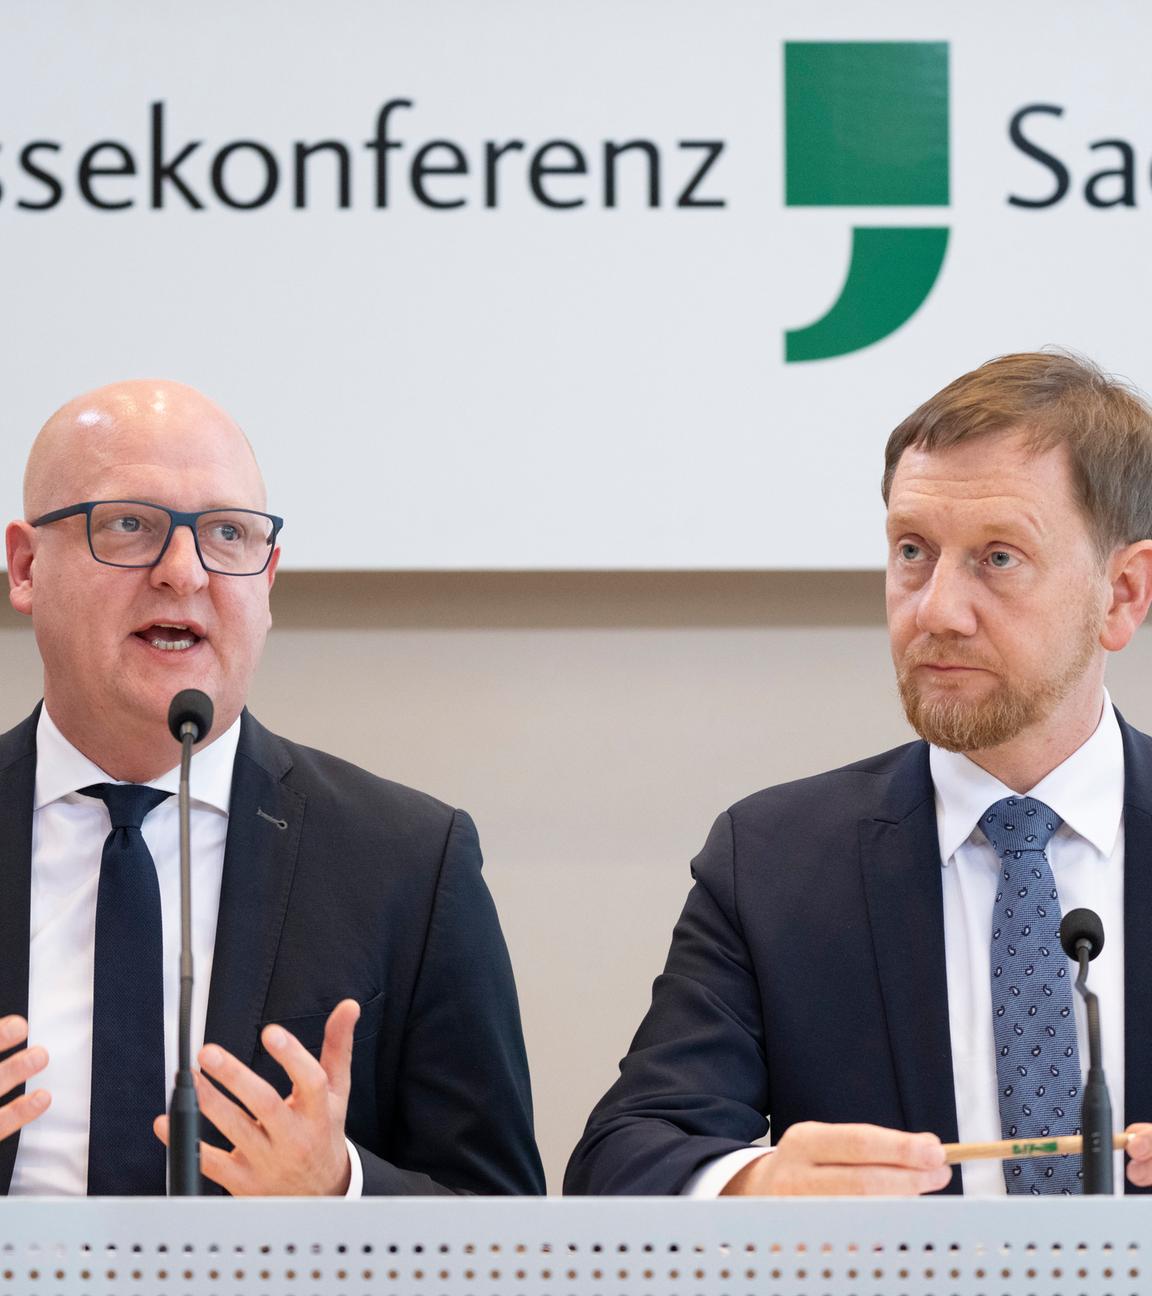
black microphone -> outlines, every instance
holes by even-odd
[[[1081,1128],[1083,1140],[1082,1166],[1084,1195],[1112,1194],[1113,1189],[1112,1110],[1102,1062],[1098,1001],[1096,994],[1088,990],[1086,984],[1089,963],[1100,953],[1104,945],[1103,922],[1095,912],[1085,908],[1076,908],[1063,916],[1059,932],[1062,947],[1067,956],[1079,965],[1079,975],[1074,985],[1086,1003],[1089,1043],[1089,1067],[1081,1102]]]
[[[212,700],[202,691],[195,689],[185,689],[174,696],[170,704],[168,715],[169,730],[177,741],[182,741],[185,735],[185,726],[192,726],[192,735],[193,743],[201,741],[211,729],[214,711]]]
[[[193,983],[191,912],[190,811],[189,778],[192,747],[209,733],[213,719],[213,703],[207,695],[197,689],[185,689],[172,698],[168,714],[169,729],[182,748],[179,788],[179,835],[181,902],[181,927],[178,1056],[178,1067],[169,1110],[169,1196],[201,1196],[199,1129],[200,1116],[191,1065],[191,1010]]]

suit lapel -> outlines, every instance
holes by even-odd
[[[892,1057],[904,1117],[908,1130],[936,1132],[945,1142],[958,1139],[948,1012],[941,872],[935,805],[926,744],[914,744],[893,772],[881,813],[860,821],[861,862],[870,923]],[[948,1191],[960,1191],[960,1177],[956,1175]]]
[[[220,1044],[248,1065],[255,1057],[258,1033],[288,903],[303,822],[305,798],[280,782],[292,764],[285,747],[244,711],[234,771],[215,946],[206,1021],[205,1041]]]
[[[32,827],[36,761],[35,737],[40,707],[32,716],[0,739],[0,896],[4,897],[0,906],[0,1016],[13,1014],[28,1015]],[[0,1142],[0,1193],[8,1194],[18,1146],[18,1134]]]
[[[1120,717],[1125,759],[1124,862],[1124,924],[1125,1112],[1113,1113],[1117,1124],[1152,1120],[1152,893],[1152,739],[1132,729]],[[1138,1189],[1126,1182],[1125,1191],[1146,1193],[1152,1190]]]

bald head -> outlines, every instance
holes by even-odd
[[[226,412],[195,389],[179,383],[161,380],[131,380],[102,387],[69,401],[48,419],[31,448],[24,476],[24,512],[28,520],[85,499],[118,497],[99,486],[127,464],[147,465],[161,452],[166,460],[186,459],[189,470],[208,461],[227,466],[237,480],[237,494],[227,503],[245,503],[260,510],[266,507],[266,490],[255,457],[244,433]]]

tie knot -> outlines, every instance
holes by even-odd
[[[1025,851],[1045,852],[1049,841],[1063,821],[1049,806],[1029,796],[1004,798],[994,804],[982,815],[979,826],[987,839],[1001,858],[1020,859]]]
[[[104,801],[108,809],[112,828],[140,828],[145,817],[172,794],[146,785],[103,783],[80,789],[81,794]]]

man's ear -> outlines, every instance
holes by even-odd
[[[17,611],[30,616],[32,609],[32,570],[37,538],[36,530],[25,521],[12,521],[6,529],[6,551],[11,605]]]
[[[273,552],[266,573],[268,587],[270,591],[274,583],[281,553],[280,547],[276,547]],[[271,628],[272,622],[271,610],[269,609],[268,623]]]
[[[1117,550],[1108,561],[1110,599],[1100,636],[1100,644],[1109,651],[1118,651],[1125,647],[1144,620],[1152,600],[1152,541],[1140,541]]]

